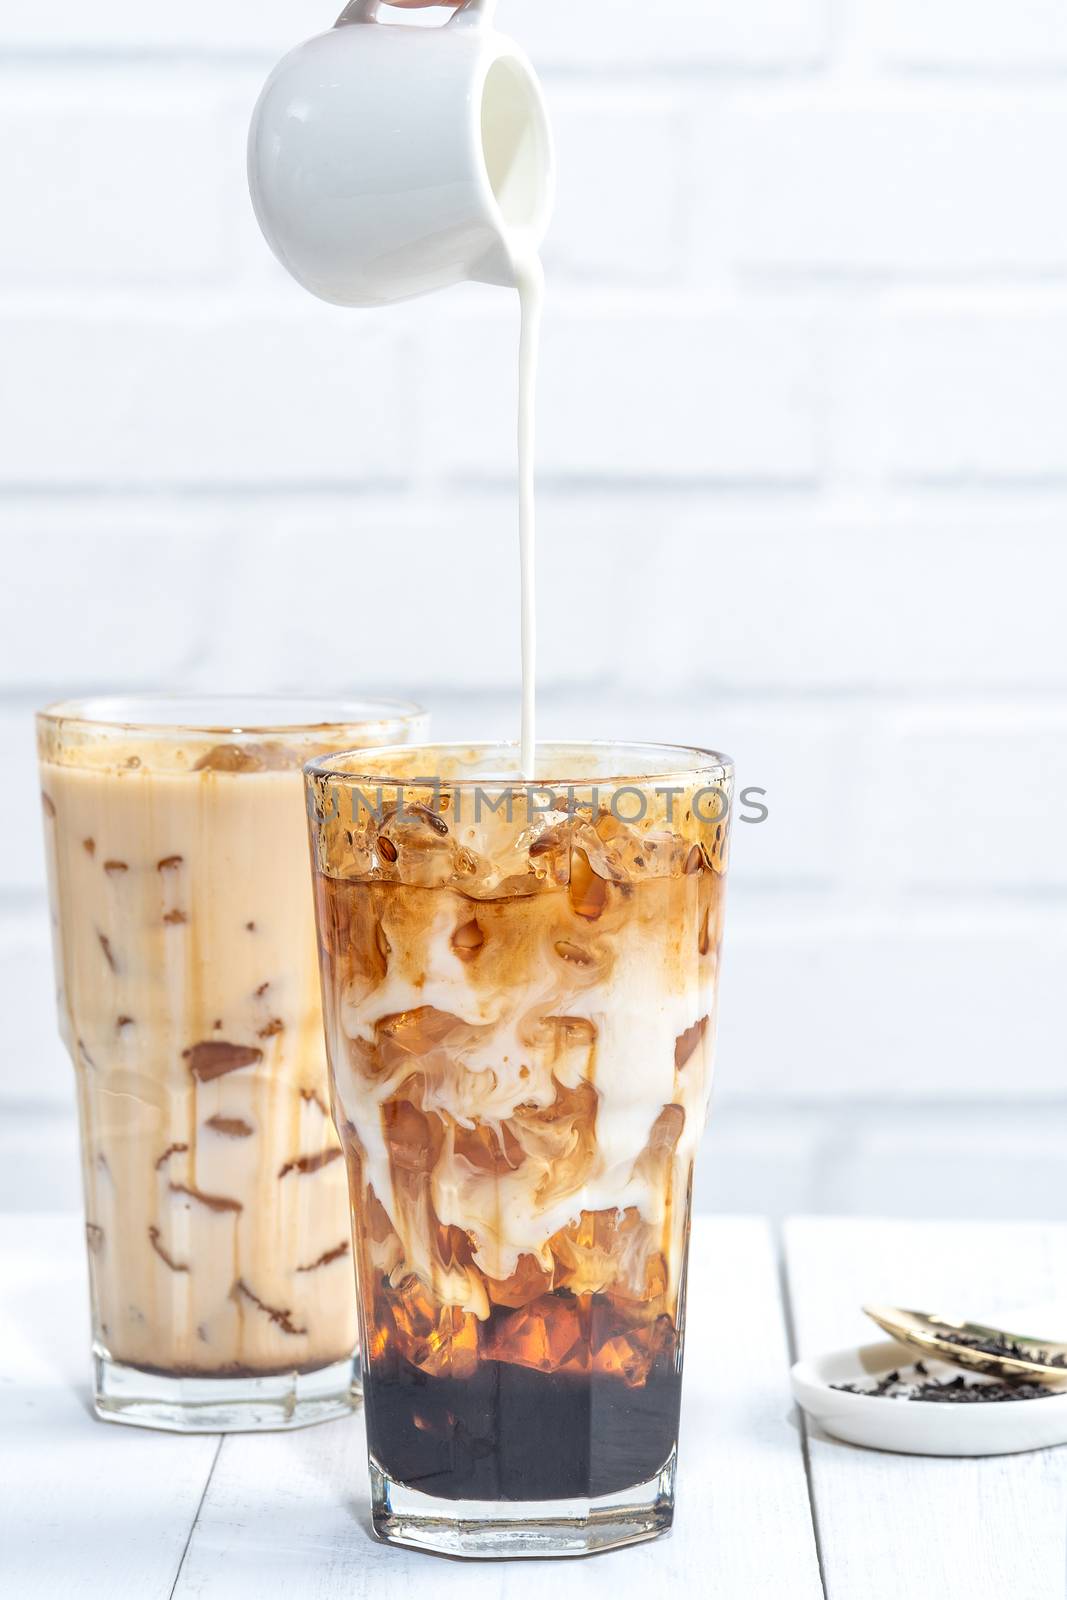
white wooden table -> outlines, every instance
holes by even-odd
[[[97,1423],[88,1411],[85,1268],[79,1221],[66,1217],[0,1217],[0,1594],[7,1600],[295,1600],[409,1600],[414,1592],[521,1600],[558,1589],[599,1600],[656,1597],[674,1592],[731,1600],[1062,1600],[1067,1592],[1067,1448],[1003,1459],[938,1461],[863,1451],[804,1430],[791,1404],[788,1381],[790,1331],[802,1355],[872,1337],[857,1307],[862,1299],[920,1304],[966,1298],[984,1285],[983,1314],[1016,1303],[1043,1304],[1067,1326],[1067,1226],[800,1220],[788,1224],[780,1247],[758,1219],[698,1219],[694,1232],[678,1515],[668,1539],[576,1563],[461,1563],[382,1547],[371,1540],[361,1417],[291,1434],[185,1438]]]

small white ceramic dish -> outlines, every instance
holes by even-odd
[[[891,1340],[825,1354],[811,1361],[796,1362],[791,1373],[794,1396],[807,1415],[827,1433],[848,1443],[900,1453],[945,1456],[974,1456],[1018,1453],[1067,1443],[1067,1392],[1037,1399],[994,1403],[925,1402],[857,1394],[832,1388],[837,1383],[872,1384],[889,1371],[911,1369],[919,1352]],[[929,1377],[942,1380],[959,1376],[959,1369],[934,1359],[922,1357]]]

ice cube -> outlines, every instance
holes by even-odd
[[[527,1367],[546,1373],[557,1372],[569,1366],[574,1370],[584,1370],[588,1364],[588,1350],[581,1319],[579,1302],[572,1297],[553,1293],[542,1296],[497,1324],[490,1335],[486,1354],[493,1359]]]
[[[437,811],[421,803],[409,801],[405,806],[389,809],[377,827],[376,848],[387,868],[396,868],[387,875],[407,884],[423,887],[439,887],[449,882],[454,872],[455,845],[448,825]]]
[[[455,1307],[443,1307],[440,1312],[436,1323],[424,1339],[413,1342],[405,1353],[415,1366],[430,1376],[464,1379],[472,1377],[477,1370],[479,1358],[479,1322],[475,1316]]]
[[[385,1102],[381,1109],[382,1126],[394,1171],[423,1175],[431,1172],[437,1160],[443,1140],[443,1127],[439,1117],[421,1111],[407,1099],[392,1099]]]
[[[550,1270],[544,1269],[533,1254],[525,1253],[520,1256],[514,1272],[505,1279],[484,1278],[490,1301],[494,1304],[514,1308],[521,1307],[545,1294],[552,1286],[552,1276]]]
[[[609,883],[595,871],[588,855],[584,849],[575,849],[572,854],[569,888],[568,892],[572,908],[576,915],[591,921],[598,919],[604,911],[608,899]]]
[[[709,1024],[709,1017],[704,1015],[676,1038],[674,1058],[676,1072],[681,1071],[701,1046]]]
[[[457,927],[451,937],[452,948],[459,959],[466,963],[474,962],[485,943],[485,934],[476,917],[472,918]]]
[[[523,1148],[508,1125],[504,1123],[498,1130],[491,1125],[476,1121],[472,1129],[456,1124],[453,1135],[455,1153],[463,1158],[479,1171],[499,1176],[516,1170],[525,1160]]]
[[[456,1029],[464,1029],[468,1026],[459,1017],[431,1006],[424,1006],[388,1015],[377,1024],[376,1037],[383,1066],[391,1067],[399,1064],[403,1057],[422,1057],[437,1049]]]

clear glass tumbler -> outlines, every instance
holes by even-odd
[[[337,1123],[347,1157],[356,1249],[374,1530],[387,1541],[466,1556],[575,1555],[655,1536],[672,1523],[680,1400],[691,1179],[710,1091],[732,777],[728,759],[698,748],[541,745],[535,783],[525,783],[512,746],[432,746],[341,754],[308,765],[307,785],[327,1038]]]
[[[90,1269],[96,1412],[105,1419],[185,1431],[291,1427],[341,1414],[353,1404],[353,1355],[357,1342],[344,1171],[329,1106],[301,772],[309,757],[353,743],[400,742],[425,726],[416,707],[389,703],[107,698],[59,704],[39,714],[38,735],[60,1025],[76,1073]]]

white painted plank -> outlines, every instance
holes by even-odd
[[[89,1322],[84,1240],[80,1218],[72,1214],[52,1217],[0,1216],[0,1553],[0,1594],[25,1600],[168,1600],[217,1449],[215,1437],[182,1438],[97,1422],[89,1410]]]
[[[809,1439],[811,1480],[828,1600],[955,1600],[1063,1600],[1067,1567],[1067,1448],[985,1459],[939,1459],[881,1453],[842,1444],[812,1426]],[[1061,1224],[795,1219],[785,1228],[789,1291],[799,1353],[805,1357],[883,1337],[859,1309],[865,1301],[937,1311],[1067,1339],[1067,1226]]]
[[[597,1557],[577,1568],[570,1562],[457,1563],[378,1545],[370,1536],[365,1442],[361,1418],[287,1436],[226,1439],[176,1587],[175,1600],[289,1600],[296,1593],[304,1600],[408,1600],[417,1587],[432,1585],[435,1598],[476,1593],[520,1600],[578,1583],[588,1600],[618,1600],[619,1594],[660,1595],[677,1583],[731,1600],[822,1600],[798,1430],[790,1420],[786,1350],[775,1259],[767,1228],[758,1221],[698,1218],[694,1230],[677,1521],[669,1539]],[[743,1335],[736,1344],[727,1338],[717,1312],[742,1310]]]

